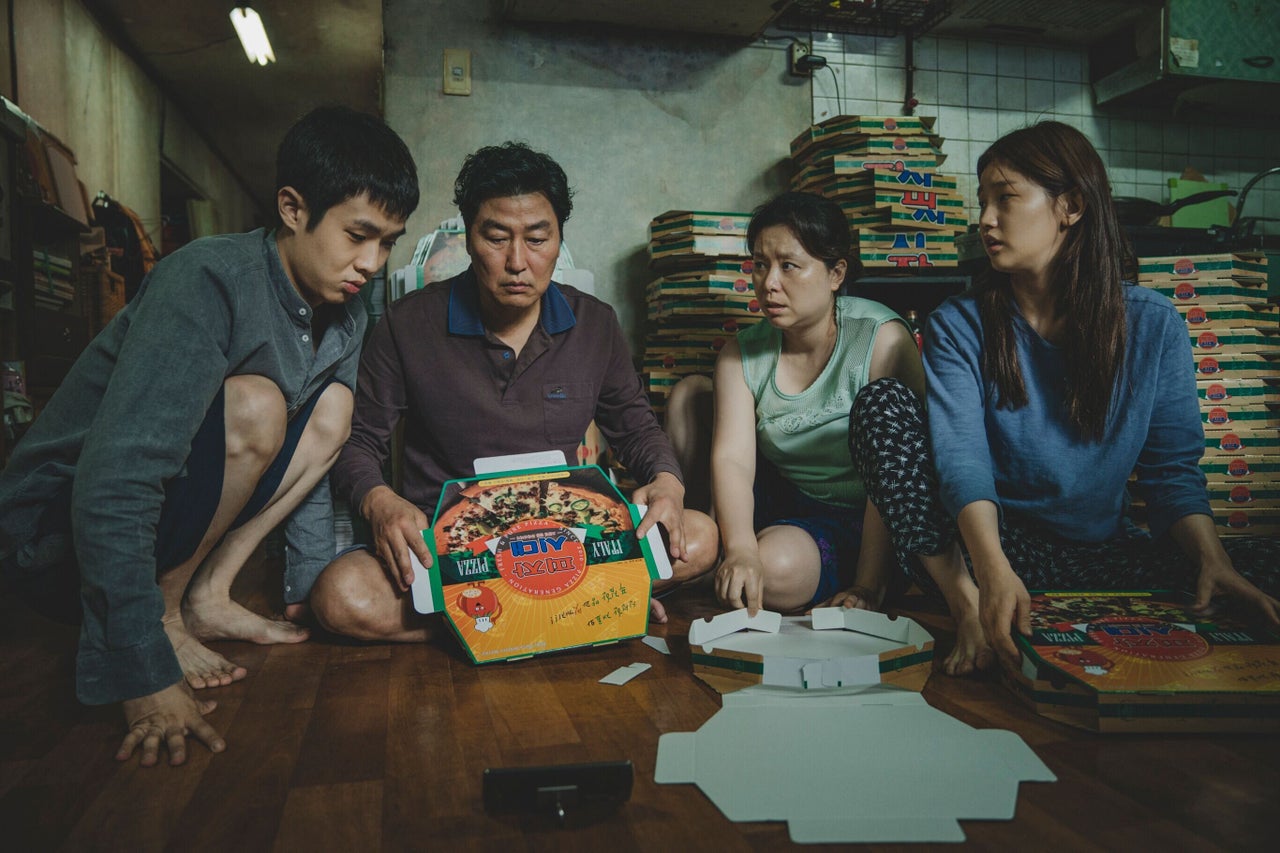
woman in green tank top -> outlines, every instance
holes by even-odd
[[[822,603],[867,608],[879,608],[895,572],[895,555],[879,513],[866,499],[848,447],[849,413],[855,395],[868,381],[895,376],[923,397],[924,377],[918,350],[908,327],[892,311],[870,300],[836,296],[848,270],[851,240],[845,214],[835,202],[809,193],[785,193],[755,210],[747,235],[754,261],[753,284],[766,321],[746,329],[720,352],[714,375],[715,424],[711,458],[714,503],[725,553],[715,578],[717,596],[726,607],[796,611]]]

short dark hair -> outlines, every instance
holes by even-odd
[[[418,205],[419,191],[416,165],[404,141],[378,117],[342,106],[321,106],[301,118],[286,134],[277,151],[276,190],[288,186],[300,193],[307,205],[309,216],[307,231],[314,230],[330,208],[350,198],[365,194],[391,217],[406,220]]]
[[[481,204],[489,199],[541,193],[548,199],[556,215],[562,238],[564,226],[572,211],[572,193],[564,171],[554,159],[520,142],[509,141],[500,145],[483,147],[466,157],[455,182],[454,203],[460,211],[468,232]]]
[[[809,255],[823,261],[830,271],[843,259],[851,269],[852,238],[847,218],[839,205],[830,199],[812,193],[792,191],[783,193],[756,208],[749,223],[747,236],[748,248],[754,252],[757,239],[766,228],[779,225],[787,227],[795,236]]]

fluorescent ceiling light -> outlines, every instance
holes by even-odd
[[[261,20],[256,10],[247,5],[235,8],[230,12],[230,18],[249,60],[263,66],[276,60]]]

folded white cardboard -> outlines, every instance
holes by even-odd
[[[793,842],[932,842],[965,840],[958,820],[1012,819],[1020,781],[1056,781],[1056,777],[1016,734],[999,730],[977,730],[927,705],[919,693],[888,688],[799,693],[754,686],[723,697],[724,707],[696,732],[663,734],[659,741],[655,773],[657,783],[696,783],[730,821],[787,820]]]
[[[731,611],[707,622],[699,619],[691,624],[689,637],[695,674],[723,694],[757,684],[804,690],[889,683],[920,690],[932,666],[933,638],[915,621],[905,617],[892,618],[877,612],[842,608],[816,608],[811,615],[788,618],[762,610],[755,618],[770,617],[753,632],[745,610]]]

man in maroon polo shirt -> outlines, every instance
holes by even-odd
[[[551,280],[572,203],[565,173],[551,158],[516,142],[480,149],[467,157],[455,184],[455,198],[466,227],[470,268],[454,278],[406,295],[391,306],[366,345],[360,364],[352,432],[331,474],[336,495],[344,495],[371,525],[372,544],[340,555],[323,572],[312,590],[311,607],[321,624],[333,631],[363,639],[422,641],[432,634],[428,621],[413,610],[408,590],[413,578],[410,550],[427,566],[433,560],[420,535],[447,479],[473,476],[473,459],[559,448],[570,461],[593,418],[617,455],[640,484],[631,500],[649,507],[636,533],[643,536],[656,522],[668,533],[675,582],[691,579],[713,567],[719,540],[714,522],[703,513],[683,509],[684,489],[677,460],[650,407],[613,309],[598,299]],[[404,418],[404,495],[397,495],[383,479],[393,429]],[[654,618],[665,622],[665,611],[654,601]]]

